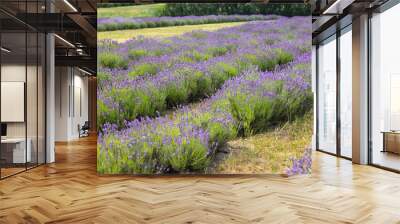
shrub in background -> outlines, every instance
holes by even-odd
[[[239,14],[243,15],[258,14],[271,14],[287,16],[307,16],[311,14],[311,10],[309,4],[274,4],[252,3],[168,3],[162,12],[162,16],[178,16],[195,15],[199,16],[208,15],[226,15]]]

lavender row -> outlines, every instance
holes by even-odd
[[[216,151],[229,140],[238,136],[246,136],[274,124],[294,119],[312,108],[312,95],[310,89],[310,62],[311,64],[310,53],[296,55],[295,61],[281,67],[275,71],[269,71],[263,72],[255,68],[249,68],[236,77],[226,82],[216,94],[195,106],[181,108],[170,115],[153,118],[148,117],[125,122],[125,129],[118,129],[117,125],[109,124],[103,125],[103,134],[100,134],[98,142],[98,172],[103,173],[128,173],[139,174],[200,172],[207,173]],[[293,167],[288,168],[287,174],[295,174],[309,172],[311,164],[310,153],[306,152],[302,158],[292,158]]]
[[[117,17],[105,18],[98,18],[98,28],[97,26],[98,31],[108,31],[130,29],[138,29],[159,27],[176,26],[188,25],[207,24],[213,23],[232,22],[252,21],[257,20],[272,20],[276,18],[276,16],[270,15],[210,15],[206,16],[193,16],[171,17],[156,17],[134,18]]]
[[[273,70],[277,66],[289,62],[297,55],[309,51],[309,30],[305,18],[299,17],[288,19],[283,17],[272,22],[254,22],[234,28],[229,28],[214,32],[194,32],[181,36],[160,40],[140,38],[121,44],[109,42],[102,42],[99,46],[100,57],[110,55],[119,58],[119,62],[107,63],[100,64],[98,95],[98,110],[99,124],[113,123],[120,127],[124,126],[124,121],[146,116],[157,116],[172,108],[211,96],[222,86],[224,82],[251,67],[263,71]],[[103,62],[103,58],[100,58],[99,62]]]

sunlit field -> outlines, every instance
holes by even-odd
[[[234,173],[284,173],[286,168],[292,165],[292,161],[287,158],[299,158],[303,155],[305,146],[309,145],[313,127],[312,113],[308,113],[303,117],[299,118],[292,122],[288,122],[256,135],[246,138],[240,138],[228,142],[227,147],[228,153],[220,154],[222,158],[216,166],[216,172],[229,174]]]
[[[196,30],[213,31],[223,28],[236,26],[244,24],[246,22],[233,22],[229,23],[206,24],[198,25],[191,25],[170,27],[150,28],[130,30],[122,30],[112,31],[98,32],[98,39],[100,40],[107,39],[111,39],[119,42],[123,42],[136,37],[142,36],[150,38],[162,38],[180,35],[189,32]]]
[[[158,16],[160,15],[160,11],[165,7],[165,4],[151,4],[147,5],[127,6],[120,7],[100,8],[98,8],[98,15],[97,13],[98,18],[102,18],[119,17],[153,17]]]
[[[312,108],[311,77],[311,25],[308,17],[289,17],[271,16],[264,20],[243,22],[172,26],[152,28],[100,32],[98,36],[98,121],[100,125],[98,143],[98,172],[102,174],[151,174],[276,173],[292,175],[310,172],[311,162],[309,147],[312,133],[312,117],[310,112]]]

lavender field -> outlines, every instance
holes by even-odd
[[[166,16],[162,17],[127,18],[123,17],[99,18],[98,21],[98,31],[107,31],[129,29],[139,29],[157,27],[180,26],[185,25],[206,24],[215,23],[232,22],[249,21],[266,20],[270,20],[276,18],[276,16],[266,15],[210,15],[208,16],[193,16],[171,17]]]
[[[309,17],[290,17],[268,16],[268,20],[247,22],[246,24],[210,32],[196,30],[182,35],[166,38],[153,38],[139,37],[120,44],[111,40],[103,40],[98,43],[98,120],[99,127],[97,171],[102,174],[168,174],[219,173],[219,164],[224,162],[220,155],[229,153],[229,142],[250,138],[286,124],[296,123],[310,113],[312,106],[311,79],[311,21]],[[298,174],[310,172],[311,162],[311,153],[307,148],[308,144],[302,139],[300,149],[296,144],[296,153],[288,154],[278,163],[288,165],[283,169],[277,169],[275,173]]]

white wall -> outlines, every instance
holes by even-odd
[[[29,140],[30,144],[32,159],[31,161],[36,162],[37,157],[39,159],[38,163],[44,163],[44,153],[45,148],[44,135],[45,133],[44,128],[45,124],[44,115],[44,87],[43,75],[40,65],[39,67],[35,66],[15,63],[9,63],[1,65],[2,82],[24,82],[26,85],[26,108],[24,101],[22,107],[18,108],[7,107],[3,106],[1,109],[3,113],[17,113],[17,111],[11,111],[14,110],[20,110],[18,113],[22,113],[22,117],[26,111],[26,120],[23,118],[21,122],[5,122],[7,125],[7,138],[24,138],[25,134]],[[7,97],[7,93],[3,92],[6,89],[2,89],[2,94],[2,98]],[[24,89],[22,89],[18,94],[24,94]]]
[[[21,65],[22,64],[3,64],[1,67],[1,81],[6,82],[10,81],[13,82],[15,81],[20,82],[25,82],[26,70],[25,64]],[[10,137],[25,137],[25,130],[26,122],[7,122],[7,136]],[[36,97],[36,92],[34,93],[29,93],[28,91],[27,96],[30,97]],[[31,70],[35,69],[32,66],[28,66],[28,74]],[[28,121],[29,121],[33,120],[31,116],[33,114],[28,114]],[[3,110],[7,110],[7,108],[0,108]],[[26,99],[30,102],[31,100]]]
[[[2,81],[18,81],[25,82],[25,77],[26,73],[25,68],[26,70],[25,64],[21,65],[15,64],[4,64],[1,66],[2,72],[1,71],[2,78],[1,76]]]
[[[1,122],[24,122],[25,120],[24,115],[25,109],[25,82],[7,82],[1,81],[1,108],[6,108],[1,110]],[[36,105],[33,106],[36,108]]]
[[[72,126],[71,134],[74,138],[79,137],[78,128],[77,129],[78,124],[82,126],[86,120],[87,122],[88,120],[88,78],[80,75],[83,75],[79,71],[79,75],[75,75],[77,70],[75,70],[74,81],[73,85],[75,86],[73,94],[76,94],[73,96],[74,100],[74,107],[72,111],[73,118],[71,121],[71,128]]]
[[[3,64],[1,67],[1,81],[12,81],[25,82],[26,68],[24,63],[24,65],[14,64]],[[8,123],[7,124],[7,137],[25,137],[25,122],[10,122]],[[1,110],[7,110],[7,108],[1,108]]]
[[[68,113],[69,108],[69,104],[68,102],[69,98],[68,94],[69,90],[70,78],[68,75],[69,68],[65,67],[56,67],[55,70],[55,128],[55,141],[67,141],[68,139],[69,126],[68,123],[69,111]]]
[[[79,138],[78,125],[83,125],[88,119],[88,78],[81,72],[75,68],[69,67],[56,67],[56,76],[55,107],[55,124],[56,128],[55,139],[57,141],[67,141]],[[79,107],[81,105],[81,113]]]

